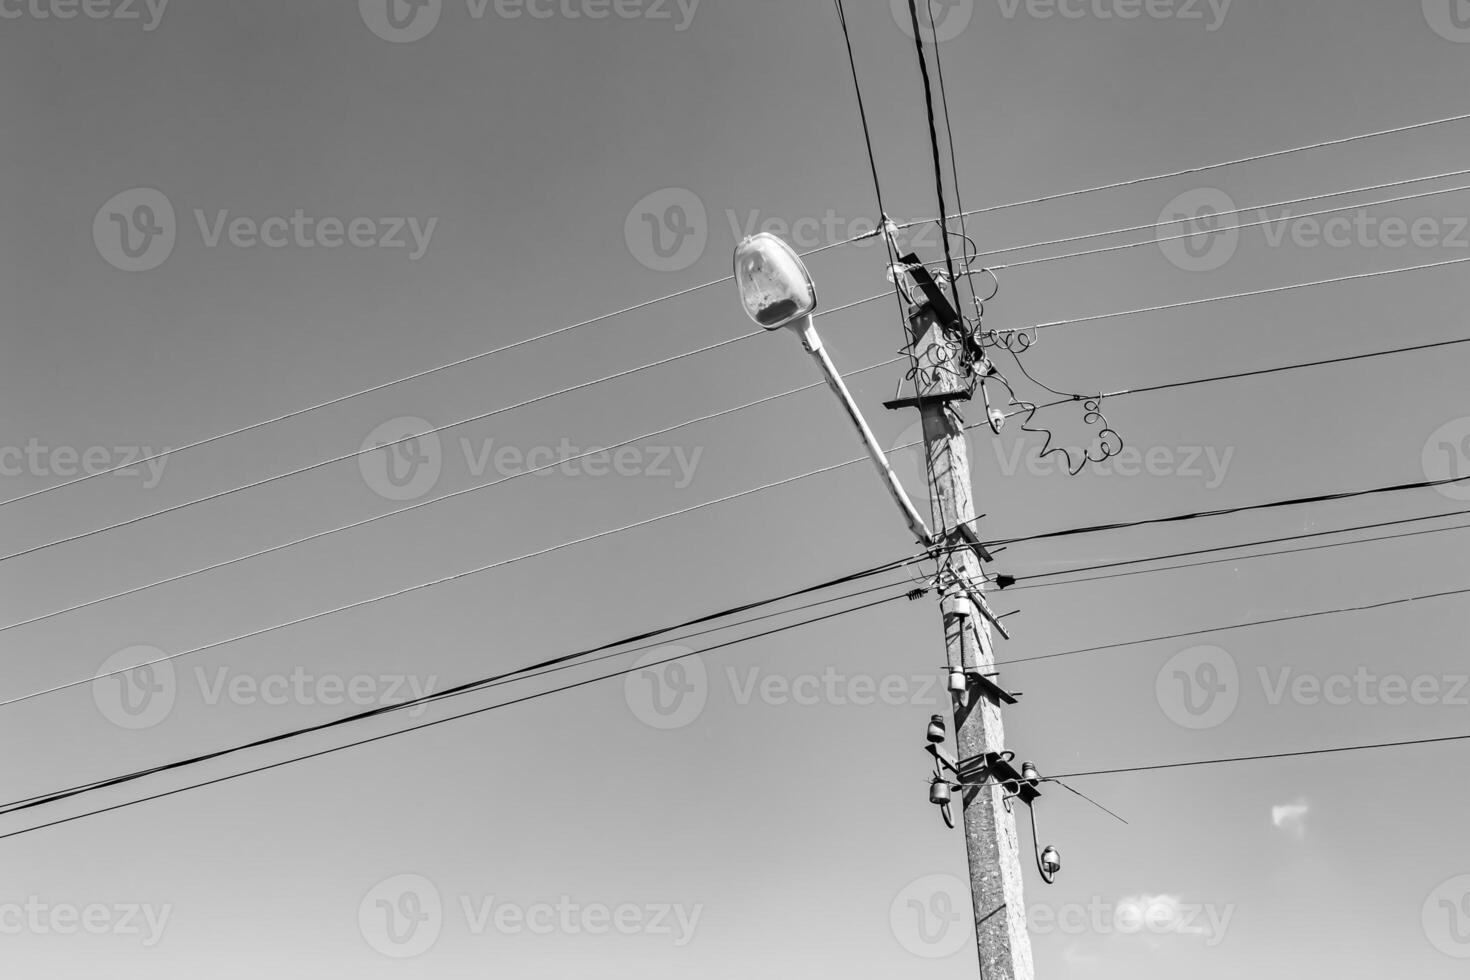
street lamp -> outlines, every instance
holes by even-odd
[[[798,334],[804,347],[817,362],[828,385],[836,395],[859,432],[866,449],[894,501],[903,513],[908,526],[919,542],[926,547],[933,546],[934,539],[904,490],[841,377],[824,348],[814,325],[813,313],[817,305],[815,285],[799,256],[783,241],[767,232],[745,238],[737,247],[734,258],[735,277],[747,315],[766,330],[789,327]]]

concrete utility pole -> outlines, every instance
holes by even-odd
[[[917,398],[904,401],[921,411],[930,495],[938,528],[933,532],[953,548],[947,563],[954,573],[949,583],[942,582],[946,650],[950,669],[961,668],[966,676],[966,691],[953,693],[956,753],[964,773],[963,814],[981,976],[986,980],[1033,980],[1034,969],[1024,907],[1021,857],[1014,816],[1002,801],[1006,794],[996,778],[979,787],[985,754],[1005,751],[1001,705],[1004,695],[984,675],[995,673],[991,620],[979,592],[985,579],[978,552],[965,544],[959,528],[973,529],[976,516],[963,423],[954,409],[954,392],[969,389],[972,371],[958,363],[958,350],[943,341],[943,330],[926,307],[911,318],[911,343],[923,369],[915,381]]]
[[[951,674],[964,680],[955,696],[954,717],[958,755],[949,766],[963,787],[964,818],[981,972],[983,980],[1032,980],[1034,973],[1026,925],[1017,834],[1000,776],[1028,806],[1039,792],[1033,779],[1026,786],[1002,754],[1004,741],[1000,704],[1016,700],[987,677],[995,671],[990,629],[1005,633],[980,591],[985,578],[979,567],[983,549],[972,527],[975,517],[962,422],[950,406],[970,392],[973,370],[965,361],[962,343],[955,336],[958,318],[914,254],[900,260],[931,301],[910,318],[910,344],[921,368],[915,379],[915,397],[887,403],[888,408],[917,407],[921,410],[931,497],[940,526],[937,540],[914,508],[821,343],[811,320],[817,303],[815,287],[801,259],[788,244],[764,232],[744,239],[735,250],[735,277],[746,313],[767,331],[790,327],[797,331],[861,435],[868,452],[913,533],[924,546],[940,548],[945,636]],[[944,756],[932,744],[937,765],[944,765]]]

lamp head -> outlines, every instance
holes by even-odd
[[[737,247],[734,254],[735,277],[746,313],[755,322],[768,330],[775,330],[806,318],[815,310],[817,303],[815,287],[810,275],[796,252],[784,241],[768,232],[746,237]]]

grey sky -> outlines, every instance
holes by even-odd
[[[59,482],[72,467],[168,448],[726,275],[735,239],[769,220],[807,249],[870,227],[876,209],[840,35],[830,3],[756,0],[440,2],[390,22],[382,4],[0,2],[3,348],[0,498]],[[638,682],[613,681],[5,842],[0,933],[12,906],[107,906],[96,936],[26,926],[0,935],[14,976],[469,976],[746,977],[756,970],[858,977],[974,977],[969,949],[926,961],[890,922],[964,870],[964,846],[925,803],[921,738],[943,649],[931,603],[899,603],[705,656],[706,700],[697,716],[664,731],[640,720]],[[1421,922],[1469,871],[1459,748],[1454,746],[1085,780],[1077,785],[1131,820],[1126,828],[1060,790],[1043,798],[1041,830],[1066,861],[1055,887],[1027,878],[1041,977],[1460,977],[1469,948]],[[117,726],[88,684],[0,711],[6,801],[344,714],[328,676],[370,698],[455,683],[903,556],[912,545],[870,470],[856,467],[179,661],[169,711],[146,728]],[[943,50],[965,206],[974,208],[1455,114],[1470,74],[1463,3],[953,0]],[[148,646],[165,655],[734,493],[859,454],[840,411],[820,389],[652,440],[619,471],[528,478],[1,636],[4,699],[89,676],[118,652]],[[1465,671],[1467,604],[1453,599],[1014,667],[1006,681],[1027,695],[1006,719],[1010,746],[1052,773],[1470,731],[1448,688]],[[1467,436],[1463,347],[1109,402],[1108,420],[1153,463],[1070,479],[1016,456],[1017,431],[972,439],[977,501],[993,537],[1423,478],[1428,459]],[[766,336],[445,433],[433,486],[396,487],[351,462],[0,565],[0,626],[483,482],[541,450],[581,452],[816,380],[795,340]],[[160,473],[102,478],[0,509],[5,554],[348,452],[405,416],[436,426],[748,332],[735,294],[722,285],[170,459]],[[1110,390],[1463,335],[1464,270],[1451,268],[1046,331],[1028,365],[1059,389]],[[1463,531],[1016,595],[1012,657],[1468,586]],[[1005,271],[986,325],[1009,327],[1467,256],[1463,192],[1370,211],[1433,222],[1424,244],[1361,222],[1342,248],[1268,225],[1188,272],[1156,246]],[[1155,221],[1177,197],[1242,206],[1466,168],[1464,123],[987,216],[968,225],[984,249]],[[914,46],[886,1],[848,4],[889,212],[904,220],[936,210]],[[1466,508],[1434,491],[1012,547],[999,564],[1016,574]],[[1235,709],[1204,728],[1179,724],[1165,662],[1200,644],[1221,648],[1238,671]],[[436,941],[412,959],[382,956],[370,936],[397,875],[421,875],[443,902]],[[1335,704],[1291,694],[1296,675],[1327,679],[1360,670],[1443,682],[1439,704]],[[844,370],[888,359],[900,339],[891,301],[823,318],[821,332]],[[882,252],[870,242],[810,259],[826,309],[884,289]],[[913,418],[883,411],[898,369],[853,378],[853,388],[885,444],[908,442]],[[1120,907],[1191,923],[1163,936],[1117,929]],[[630,936],[564,926],[599,907],[624,910]],[[165,233],[157,245],[122,251],[112,213]],[[898,703],[852,704],[866,678],[889,681]],[[341,734],[269,751],[261,762],[337,743]],[[1068,409],[1048,415],[1072,442],[1085,432]],[[482,695],[429,709],[428,718],[495,700]],[[833,671],[816,705],[796,697]]]

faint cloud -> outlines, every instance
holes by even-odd
[[[1294,803],[1273,806],[1271,813],[1273,825],[1291,835],[1297,840],[1304,840],[1306,832],[1305,820],[1310,811],[1310,807],[1305,800],[1300,800]]]
[[[1186,908],[1179,895],[1158,894],[1154,895],[1144,894],[1122,898],[1117,905],[1116,918],[1121,922],[1141,924],[1152,934],[1202,935],[1208,933],[1208,929],[1198,921],[1193,907]]]
[[[1101,956],[1082,952],[1075,944],[1069,944],[1063,948],[1061,955],[1063,962],[1072,973],[1087,972],[1095,971],[1103,962]]]

